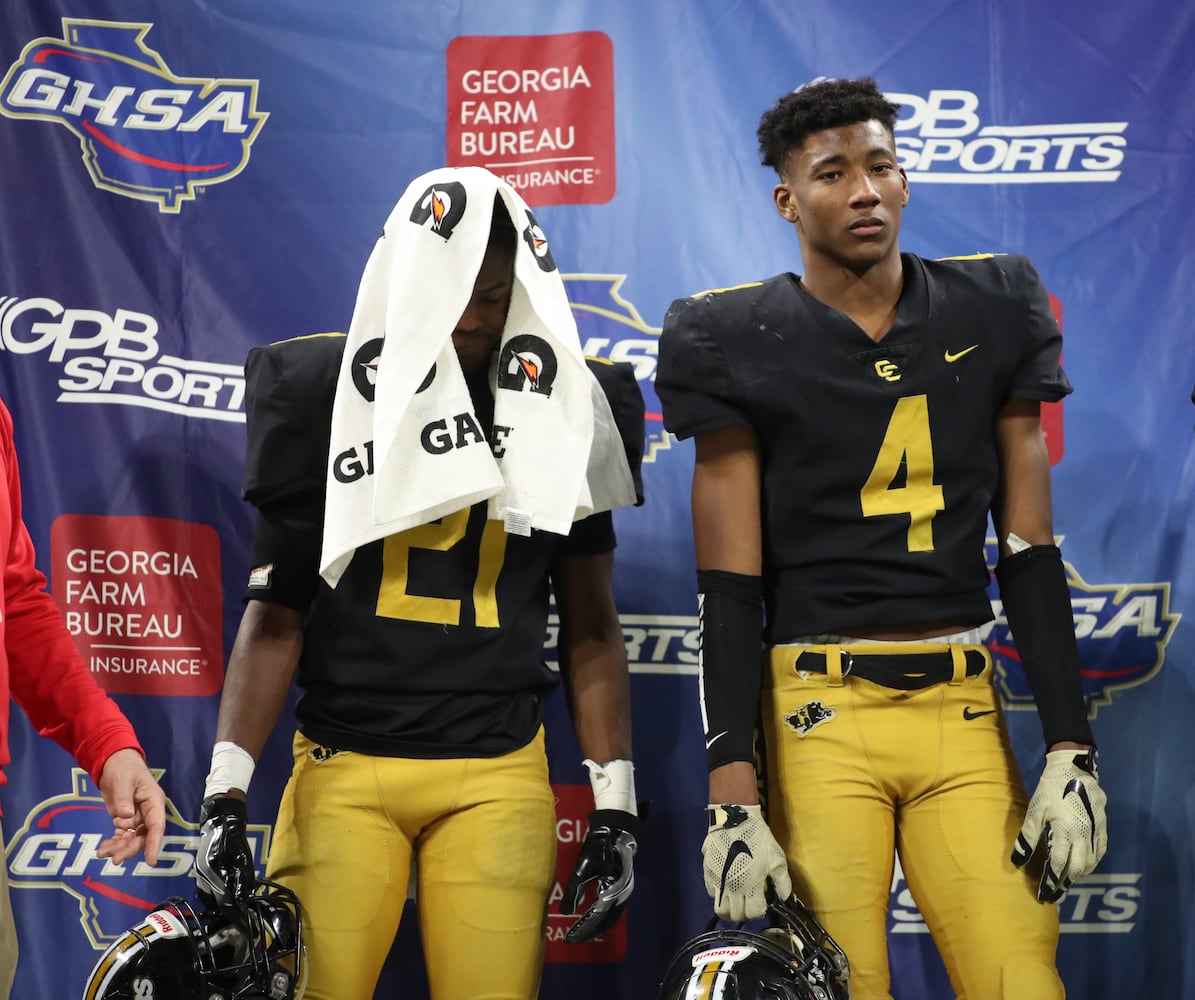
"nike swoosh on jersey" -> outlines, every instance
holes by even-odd
[[[735,840],[729,850],[723,867],[719,889],[719,900],[724,896],[725,884],[732,865],[739,856],[744,855],[753,858],[753,853],[744,840]]]
[[[992,710],[972,711],[968,705],[963,710],[963,718],[969,721],[987,715],[992,714],[997,710]]]
[[[976,349],[981,345],[975,344],[957,353],[951,353],[948,349],[944,353],[944,360],[948,363],[953,363]]]
[[[1091,834],[1091,846],[1094,851],[1095,845],[1095,837],[1096,831],[1095,826],[1094,813],[1087,790],[1083,782],[1078,779],[1074,779],[1067,785],[1062,797],[1064,801],[1068,795],[1073,794],[1077,795],[1088,817]]]
[[[722,731],[710,739],[706,740],[706,746],[707,752],[713,744],[719,739],[724,736],[727,735],[728,731]]]

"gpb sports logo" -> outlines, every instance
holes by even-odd
[[[634,305],[620,294],[619,289],[626,279],[625,275],[595,274],[561,275],[566,283],[568,299],[577,323],[583,355],[632,364],[645,404],[646,445],[643,462],[653,462],[659,452],[670,447],[672,439],[664,429],[661,408],[654,386],[659,348],[660,328],[648,326]]]
[[[82,768],[72,768],[72,791],[42,801],[31,809],[7,845],[6,856],[10,883],[14,889],[58,889],[77,899],[82,930],[94,950],[101,951],[147,915],[162,900],[172,895],[194,898],[195,886],[191,871],[199,841],[198,824],[185,821],[169,798],[166,803],[166,831],[156,866],[151,867],[140,858],[117,865],[96,855],[101,842],[112,834],[112,824],[102,797]],[[259,878],[264,875],[264,861],[270,847],[270,825],[249,824],[247,833]]]
[[[1071,598],[1075,631],[1078,642],[1083,689],[1090,716],[1094,718],[1100,706],[1110,704],[1114,692],[1144,684],[1162,668],[1168,643],[1182,615],[1169,611],[1170,582],[1098,584],[1087,584],[1071,564],[1064,562]],[[997,686],[1007,707],[1030,709],[1035,703],[994,581],[988,590],[996,619],[985,628],[984,641],[992,653]],[[989,569],[996,564],[996,540],[988,539],[986,549]]]
[[[62,366],[57,401],[67,403],[106,403],[147,408],[201,418],[244,423],[244,373],[241,365],[197,361],[161,354],[158,342],[159,323],[154,316],[121,308],[111,314],[95,309],[67,307],[48,297],[0,296],[0,351],[22,356],[43,353],[48,361]]]
[[[928,96],[890,92],[884,96],[903,107],[895,128],[898,159],[911,181],[984,184],[1108,182],[1118,180],[1125,155],[1127,122],[1092,122],[1015,125],[987,125],[979,114],[979,96],[968,90],[931,90]]]
[[[258,81],[177,76],[144,39],[153,24],[62,18],[63,38],[39,38],[29,42],[0,85],[0,112],[10,117],[60,123],[79,138],[85,164],[96,187],[130,197],[158,203],[159,211],[175,213],[204,186],[227,181],[241,172],[249,161],[250,149],[269,114],[256,110]]]
[[[1133,930],[1138,912],[1144,908],[1141,883],[1142,873],[1115,873],[1101,870],[1087,876],[1079,883],[1071,886],[1057,904],[1061,932],[1083,934],[1127,934]],[[911,934],[929,934],[929,929],[908,887],[899,857],[896,855],[890,896],[888,928],[890,933]]]

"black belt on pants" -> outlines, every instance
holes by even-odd
[[[916,690],[951,681],[954,676],[953,658],[950,652],[934,652],[899,654],[863,654],[841,649],[842,676],[855,676],[890,688],[902,690]],[[826,674],[826,654],[813,650],[802,650],[788,660],[797,672]],[[979,649],[969,648],[965,652],[965,677],[976,677],[983,673],[988,664],[988,658]],[[781,651],[781,647],[772,647],[773,659]]]

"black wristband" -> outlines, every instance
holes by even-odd
[[[604,809],[590,812],[588,818],[590,830],[604,828],[615,831],[625,831],[638,839],[640,827],[640,817],[627,811],[615,809]]]
[[[1035,698],[1046,747],[1066,740],[1094,746],[1082,685],[1070,594],[1059,549],[1054,544],[1030,547],[1001,560],[996,568],[1004,610],[1026,675]]]
[[[243,823],[247,823],[247,805],[244,800],[226,795],[213,795],[202,801],[199,819],[200,826],[212,817],[219,816],[230,816],[240,819]]]
[[[700,595],[700,690],[709,770],[734,761],[754,761],[754,731],[758,717],[761,688],[763,615],[761,577],[728,572],[698,571],[698,591]]]

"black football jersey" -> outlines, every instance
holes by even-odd
[[[934,261],[903,253],[904,284],[894,326],[876,343],[849,318],[805,293],[796,274],[782,274],[758,283],[674,301],[663,324],[656,384],[667,429],[682,439],[734,424],[750,428],[761,448],[766,641],[777,644],[808,635],[947,619],[977,624],[991,619],[983,541],[999,474],[993,422],[1000,408],[1013,397],[1055,402],[1072,390],[1060,366],[1061,334],[1038,275],[1024,256],[990,255]]]
[[[500,521],[487,520],[485,502],[360,547],[334,590],[318,574],[325,479],[329,456],[331,410],[345,337],[319,334],[254,349],[246,362],[247,455],[242,492],[258,509],[250,579],[245,597],[289,606],[306,614],[298,683],[305,689],[296,708],[300,727],[309,738],[324,745],[389,756],[485,756],[507,752],[527,742],[539,727],[541,693],[556,681],[542,659],[549,602],[549,570],[556,556],[598,554],[615,545],[611,514],[598,514],[577,523],[568,537],[534,530],[529,537],[506,534]],[[622,436],[641,501],[639,468],[643,447],[643,402],[630,364],[589,363],[606,392]],[[488,435],[493,415],[493,398],[484,386],[473,395],[476,413]],[[365,459],[346,455],[340,465],[348,470]]]

